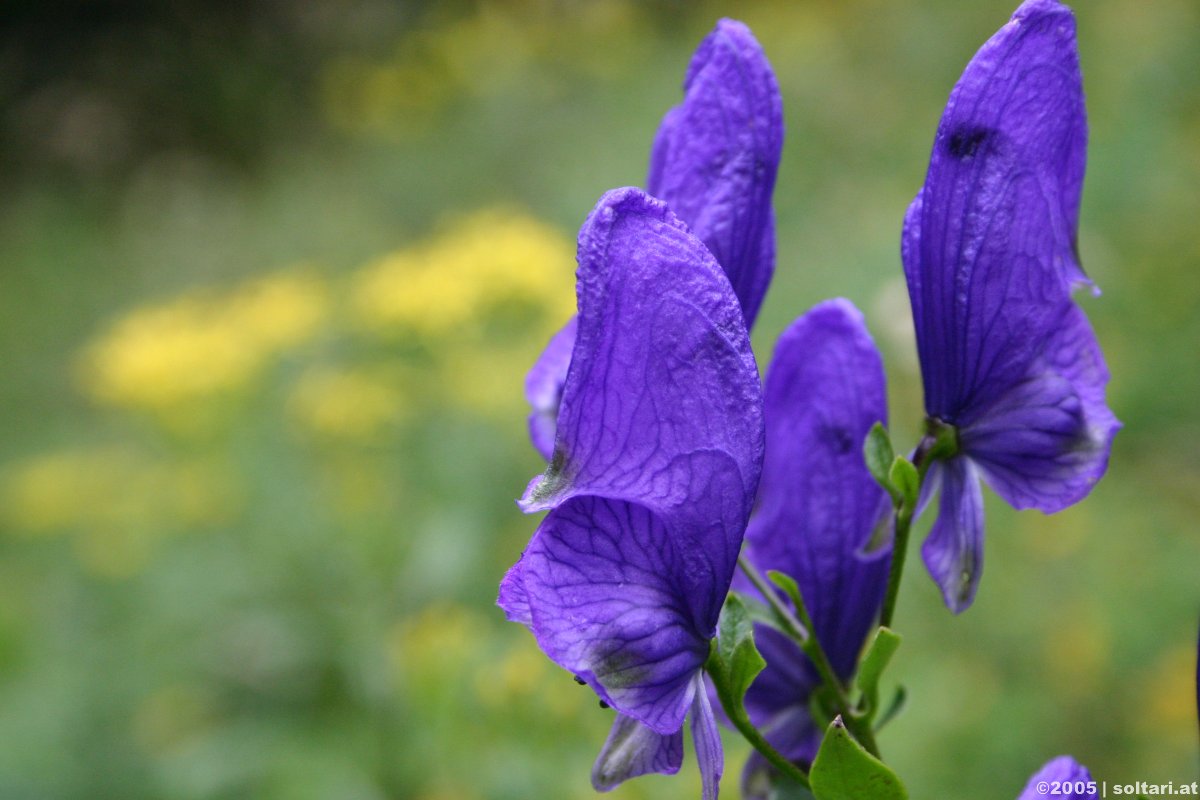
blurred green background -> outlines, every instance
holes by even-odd
[[[787,136],[777,191],[779,270],[753,338],[763,364],[781,328],[820,299],[843,294],[863,308],[886,358],[898,441],[915,442],[921,395],[897,247],[902,211],[920,183],[942,104],[968,58],[1012,12],[1012,1],[390,3],[376,0],[145,3],[10,3],[0,17],[0,559],[0,798],[410,798],[424,800],[594,797],[587,776],[611,719],[493,606],[497,582],[536,526],[512,502],[542,465],[525,438],[522,375],[573,305],[573,233],[603,190],[642,182],[652,135],[679,88],[691,51],[720,15],[748,21],[774,64],[784,96]],[[1014,798],[1031,772],[1051,756],[1069,751],[1109,782],[1196,780],[1195,650],[1200,562],[1200,280],[1200,7],[1192,0],[1082,0],[1076,4],[1092,132],[1080,251],[1104,296],[1081,298],[1110,361],[1110,403],[1123,422],[1107,476],[1085,502],[1055,517],[1012,512],[989,495],[987,569],[975,607],[952,618],[915,560],[896,619],[906,639],[890,678],[909,687],[910,707],[882,736],[881,747],[918,798]],[[612,798],[698,798],[698,782],[690,755],[680,776],[638,778]],[[745,747],[727,735],[727,796],[733,797]]]

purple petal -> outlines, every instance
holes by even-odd
[[[702,791],[702,800],[717,800],[719,784],[723,773],[724,757],[720,733],[707,693],[703,684],[704,679],[701,674],[695,677],[696,689],[691,715],[691,730],[701,777]]]
[[[942,591],[946,606],[954,613],[960,613],[972,604],[983,566],[984,513],[981,488],[975,466],[967,458],[959,457],[934,465],[941,474],[941,491],[939,515],[923,545],[922,554],[929,572]]]
[[[1095,786],[1089,771],[1069,756],[1059,756],[1046,764],[1032,777],[1017,800],[1043,800],[1048,796],[1047,792],[1038,790],[1038,785],[1048,783],[1066,784],[1072,787],[1076,784],[1081,784],[1086,787],[1090,783]],[[1072,792],[1056,795],[1067,800],[1094,800],[1099,796],[1095,790],[1090,792]]]
[[[606,742],[593,767],[592,774],[592,784],[597,791],[606,792],[628,779],[650,773],[674,774],[679,771],[683,756],[683,730],[665,735],[656,732],[636,720],[618,713]]]
[[[1032,348],[1053,330],[1072,283],[1084,279],[1075,253],[1078,210],[1087,134],[1073,20],[1068,8],[1051,0],[1034,0],[1021,6],[1012,19],[973,58],[951,95],[939,127],[925,184],[906,221],[903,247],[929,414],[954,423],[1026,376]]]
[[[1113,438],[1121,426],[1105,404],[1105,388],[1109,375],[1101,352],[1084,314],[1074,304],[1066,303],[1058,325],[1042,343],[1029,375],[975,413],[976,421],[967,421],[960,431],[961,447],[982,470],[989,484],[1015,508],[1037,508],[1050,514],[1082,499],[1105,472]]]
[[[745,697],[745,707],[756,727],[765,730],[774,727],[779,716],[793,707],[807,708],[808,699],[812,691],[820,682],[814,667],[791,639],[766,625],[756,625],[754,631],[755,645],[767,663],[749,688]]]
[[[556,450],[546,473],[531,484],[520,504],[527,512],[551,508],[572,496],[591,494],[639,503],[670,519],[673,532],[693,538],[713,568],[713,582],[699,617],[714,627],[739,548],[750,503],[757,487],[763,449],[761,393],[756,366],[738,304],[713,257],[664,204],[633,188],[607,193],[580,232],[578,278],[579,319],[575,351],[562,395]]]
[[[708,247],[726,271],[744,311],[747,327],[754,322],[774,268],[774,238],[771,201],[783,139],[782,103],[773,71],[749,29],[740,22],[723,19],[696,50],[684,81],[684,102],[668,112],[662,121],[653,147],[647,183],[649,193],[666,201]]]
[[[679,730],[694,692],[690,682],[703,665],[733,570],[760,471],[763,442],[760,387],[741,312],[727,280],[708,251],[663,204],[632,188],[606,194],[581,230],[578,274],[579,316],[576,345],[562,396],[556,447],[548,472],[532,482],[521,505],[528,511],[552,509],[503,586],[500,602],[512,619],[528,619],[541,648],[557,663],[583,678],[610,704],[664,735]]]
[[[557,419],[562,392],[576,338],[577,318],[573,316],[560,331],[553,336],[527,376],[525,384],[525,395],[532,409],[529,419],[529,430],[532,443],[548,462],[553,453]]]
[[[509,570],[501,581],[497,603],[504,610],[507,620],[520,623],[532,629],[532,616],[527,593],[525,589],[523,571],[524,553],[521,558]]]
[[[767,376],[764,403],[768,444],[756,510],[747,532],[747,554],[761,570],[774,569],[790,574],[798,583],[818,637],[838,674],[846,678],[853,672],[863,642],[880,607],[886,586],[888,558],[865,561],[856,554],[877,523],[884,493],[865,468],[861,444],[874,423],[887,421],[886,386],[881,360],[860,313],[848,300],[833,300],[820,304],[795,322],[781,335]]]
[[[664,734],[679,730],[692,699],[692,681],[708,656],[708,636],[698,630],[682,585],[685,571],[695,565],[703,571],[703,560],[674,537],[662,519],[640,505],[582,495],[568,500],[550,513],[539,528],[520,563],[521,578],[532,616],[532,628],[540,646],[553,661],[589,683],[608,704]]]

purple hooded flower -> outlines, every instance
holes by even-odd
[[[836,673],[845,681],[853,675],[862,646],[879,611],[886,586],[889,559],[862,560],[856,553],[878,519],[885,495],[864,466],[861,444],[874,422],[886,422],[886,385],[881,360],[859,311],[845,299],[821,303],[791,325],[779,339],[767,377],[764,399],[767,448],[756,509],[746,535],[746,555],[759,570],[776,569],[793,577],[798,584],[817,636]],[[814,666],[792,641],[762,624],[755,629],[756,641],[768,664],[748,691],[745,703],[753,721],[783,755],[805,765],[813,760],[822,734],[808,713],[810,694],[821,683]],[[770,770],[764,758],[755,752],[747,765],[743,786],[747,797],[758,797],[762,773]]]
[[[549,510],[523,554],[501,583],[499,603],[510,619],[527,624],[547,656],[591,686],[619,714],[592,776],[601,791],[642,773],[678,771],[682,757],[682,726],[689,712],[707,800],[715,798],[723,761],[719,736],[703,681],[703,667],[731,579],[759,479],[764,441],[761,388],[741,309],[727,278],[708,250],[662,202],[632,188],[606,193],[580,230],[577,273],[578,327],[562,392],[553,455],[546,473],[532,481],[520,503],[527,512]]]
[[[1074,285],[1088,282],[1079,264],[1076,244],[1087,131],[1073,15],[1056,0],[1028,0],[973,58],[951,94],[937,132],[926,180],[904,219],[902,254],[912,305],[928,415],[957,429],[958,456],[934,464],[928,484],[941,486],[940,515],[923,547],[924,559],[949,608],[958,613],[971,605],[982,568],[983,524],[981,478],[1014,507],[1056,512],[1082,499],[1106,470],[1112,438],[1120,425],[1104,403],[1108,372],[1090,324],[1070,296]]]
[[[1051,789],[1057,789],[1052,796],[1070,800],[1095,800],[1099,797],[1096,784],[1087,768],[1081,765],[1069,756],[1059,756],[1046,764],[1032,777],[1017,800],[1043,800],[1051,796]],[[1082,791],[1071,791],[1078,788]]]
[[[684,82],[685,100],[665,115],[654,142],[647,181],[648,193],[662,200],[684,221],[721,264],[738,298],[748,327],[752,326],[773,273],[775,256],[774,222],[771,200],[783,139],[782,104],[774,74],[756,39],[743,23],[723,18],[694,53]],[[526,397],[532,408],[528,423],[534,447],[548,460],[551,456],[558,406],[575,335],[574,318],[551,341],[526,378]]]

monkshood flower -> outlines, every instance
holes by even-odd
[[[794,322],[779,338],[767,376],[764,397],[767,446],[756,509],[746,534],[745,556],[761,571],[778,569],[796,580],[819,642],[838,676],[845,681],[853,675],[863,643],[878,615],[887,581],[888,559],[862,560],[856,552],[878,519],[884,492],[864,466],[861,444],[874,423],[887,421],[885,378],[880,357],[859,311],[847,300],[825,301]],[[747,692],[746,705],[752,719],[776,749],[789,759],[806,767],[814,759],[822,734],[809,713],[810,695],[821,682],[813,665],[793,641],[766,626],[757,625],[754,638],[768,664]],[[770,767],[757,751],[750,756],[743,778],[744,795],[749,798],[766,797]]]
[[[1046,764],[1032,777],[1017,800],[1043,800],[1051,796],[1068,800],[1095,800],[1099,797],[1096,784],[1087,768],[1081,765],[1069,756],[1059,756]]]
[[[1076,245],[1087,131],[1072,12],[1054,0],[1029,0],[975,55],[952,92],[938,128],[925,183],[905,215],[902,255],[911,299],[928,415],[933,426],[951,425],[957,432],[957,456],[934,464],[927,485],[941,485],[939,515],[923,548],[924,559],[949,608],[958,613],[971,605],[982,569],[984,521],[980,478],[1015,508],[1056,512],[1082,499],[1106,470],[1112,438],[1120,425],[1104,403],[1108,371],[1091,327],[1070,296],[1074,284],[1089,283],[1079,264]]]
[[[709,251],[662,202],[630,187],[605,194],[578,234],[577,331],[563,390],[553,454],[547,471],[531,482],[520,504],[526,512],[549,510],[519,561],[503,579],[498,602],[509,618],[527,625],[546,655],[596,691],[619,714],[592,774],[595,787],[603,791],[641,773],[678,771],[682,760],[683,724],[689,713],[706,799],[715,798],[723,764],[721,744],[702,671],[731,580],[759,479],[764,443],[761,388],[741,309],[726,276]]]
[[[734,20],[722,19],[696,50],[685,76],[683,102],[666,113],[654,141],[647,180],[648,193],[666,202],[708,248],[725,271],[741,305],[747,327],[752,326],[773,273],[775,257],[774,219],[771,202],[783,139],[782,104],[775,76],[757,41],[746,26]],[[528,425],[534,446],[547,460],[551,459],[559,403],[575,337],[576,322],[573,318],[550,342],[526,378],[526,397],[532,408]]]

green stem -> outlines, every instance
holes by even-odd
[[[785,604],[779,598],[778,590],[762,576],[744,554],[740,554],[738,558],[738,565],[775,613],[781,624],[785,628],[784,632],[792,638],[803,648],[808,640],[816,638],[810,636],[811,622],[807,624],[801,622]]]
[[[880,618],[880,626],[891,627],[907,554],[909,536],[916,504],[898,503],[894,511],[894,529],[893,550],[886,592]],[[935,460],[953,457],[958,451],[957,429],[952,425],[936,418],[926,418],[926,432],[913,455],[913,463],[918,472],[917,503],[928,471]]]
[[[813,635],[814,627],[802,598],[798,594],[793,599],[795,606],[795,614],[781,601],[777,589],[767,582],[745,555],[740,555],[738,561],[739,566],[789,630],[785,631],[798,643],[801,649],[813,663],[823,683],[835,692],[836,710],[842,717],[847,727],[864,748],[874,756],[879,757],[878,746],[868,725],[862,725],[858,716],[854,714],[844,685],[838,677],[822,647],[817,636]]]
[[[767,759],[769,763],[782,773],[806,788],[811,788],[807,774],[781,754],[772,746],[750,720],[743,707],[728,695],[726,686],[714,675],[713,683],[716,688],[718,696],[729,720],[748,742]]]

